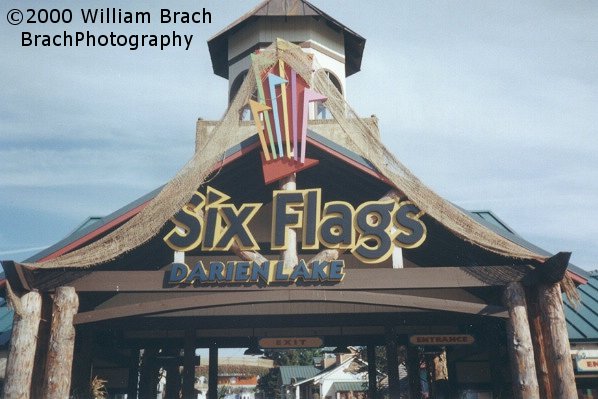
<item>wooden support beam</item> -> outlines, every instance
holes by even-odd
[[[416,346],[409,345],[407,348],[407,368],[409,381],[410,391],[410,398],[422,398],[421,392],[420,371],[420,362],[418,350]]]
[[[73,324],[73,319],[78,309],[79,304],[78,297],[73,287],[59,287],[56,291],[54,298],[49,348],[46,365],[46,374],[43,392],[46,399],[63,399],[68,397],[70,392],[72,367],[75,338],[75,328]]]
[[[52,315],[52,300],[49,293],[41,293],[42,304],[41,317],[38,334],[37,335],[37,344],[35,358],[35,363],[33,373],[31,391],[31,398],[39,398],[43,396],[43,388],[45,375],[45,371],[48,349],[49,349],[50,327]]]
[[[368,375],[368,399],[377,399],[377,379],[376,356],[376,349],[375,344],[369,343],[367,346]]]
[[[72,384],[72,393],[74,397],[84,397],[89,395],[92,378],[92,368],[94,349],[94,340],[95,336],[93,328],[84,325],[76,327],[75,348],[73,361]]]
[[[138,394],[139,375],[140,367],[140,352],[139,348],[132,348],[131,351],[129,365],[128,381],[127,390],[127,398],[133,399],[137,398]]]
[[[549,398],[553,397],[550,382],[549,368],[546,356],[546,345],[542,326],[537,287],[526,287],[526,299],[528,310],[528,317],[534,353],[534,358],[535,362],[540,394],[541,398]]]
[[[189,329],[185,331],[184,354],[183,367],[184,365],[183,378],[182,397],[185,399],[196,397],[194,385],[195,379],[195,348],[196,350],[195,343],[196,338],[195,335],[195,330]]]
[[[234,241],[231,247],[231,251],[241,259],[245,261],[256,262],[260,264],[268,260],[258,252],[254,251],[244,250],[241,249],[236,241]]]
[[[208,394],[207,399],[218,399],[218,346],[214,343],[209,346],[209,365],[208,388]]]
[[[516,399],[540,399],[539,389],[537,379],[535,366],[533,349],[527,315],[527,308],[523,286],[519,283],[511,283],[505,288],[504,295],[504,301],[509,313],[509,318],[507,322],[507,345],[511,361],[513,394]]]
[[[30,397],[32,374],[34,367],[36,346],[37,344],[37,335],[39,327],[42,302],[39,292],[30,292],[21,297],[18,306],[14,306],[15,310],[13,329],[6,369],[6,375],[4,385],[4,393],[3,398],[8,399],[26,399]]]
[[[157,353],[157,349],[153,348],[144,349],[140,367],[139,388],[139,398],[151,398],[156,396],[155,393],[156,387],[158,380],[158,370],[156,357]]]
[[[395,269],[351,269],[345,276],[341,284],[333,285],[311,286],[310,289],[333,290],[374,290],[397,289],[452,288],[465,288],[499,286],[503,286],[512,281],[521,281],[534,270],[532,266],[488,266],[466,267],[430,267]],[[75,287],[77,292],[153,292],[181,291],[181,287],[164,284],[164,277],[167,270],[159,271],[96,271],[72,282],[71,286]],[[185,286],[185,291],[230,291],[230,288],[214,285],[200,285],[196,286]],[[235,287],[236,291],[258,291],[279,290],[280,286],[269,286],[263,287],[239,285]],[[288,289],[304,290],[306,287],[289,286]]]
[[[388,370],[387,371],[389,387],[389,398],[400,398],[399,368],[398,355],[398,349],[396,332],[391,328],[387,328],[385,337],[386,341],[386,353]]]
[[[285,227],[285,233],[287,237],[288,241],[288,245],[286,249],[281,252],[281,257],[284,262],[284,266],[285,270],[289,270],[298,264],[297,245],[297,233],[294,229],[289,227]],[[293,174],[284,178],[280,182],[280,186],[281,190],[288,191],[292,191],[297,189],[296,180],[296,174]]]
[[[181,376],[179,366],[179,360],[180,350],[177,349],[167,353],[171,354],[176,357],[168,360],[164,367],[166,371],[166,382],[164,399],[179,399],[179,397],[181,386]]]
[[[245,292],[241,295],[233,295],[229,292],[212,293],[205,295],[200,294],[174,298],[158,299],[152,301],[107,307],[77,314],[75,322],[79,324],[88,323],[125,317],[136,316],[219,306],[226,306],[247,304],[276,303],[294,301],[323,302],[375,305],[382,305],[418,309],[446,311],[500,317],[506,317],[505,309],[501,307],[483,303],[477,303],[420,296],[388,293],[348,291],[333,291],[313,290],[305,288],[301,290],[295,290],[281,289],[277,291],[251,291]]]
[[[541,284],[537,287],[538,293],[538,303],[540,314],[542,333],[546,351],[545,353],[550,377],[553,398],[573,398],[577,397],[574,371],[570,351],[570,347],[563,308],[562,297],[559,283],[553,284]]]

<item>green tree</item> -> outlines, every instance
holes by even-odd
[[[305,365],[313,365],[313,361],[314,357],[322,356],[322,350],[318,348],[312,348],[308,349],[275,350],[266,351],[264,356],[269,359],[273,360],[276,366]]]

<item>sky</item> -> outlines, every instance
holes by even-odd
[[[469,210],[490,209],[525,239],[551,252],[572,251],[572,263],[589,271],[598,267],[598,2],[584,1],[394,1],[313,0],[314,4],[367,39],[361,71],[347,79],[347,100],[361,116],[378,116],[383,143],[424,182],[443,197]],[[203,0],[95,1],[53,0],[53,8],[72,10],[72,23],[9,25],[10,9],[39,9],[50,4],[43,1],[3,0],[0,5],[0,210],[0,259],[22,260],[65,237],[89,216],[105,216],[168,181],[193,154],[196,119],[220,120],[227,107],[227,81],[213,74],[206,40],[255,5],[258,1]],[[190,48],[145,48],[135,51],[118,47],[21,47],[22,32],[61,34],[64,30],[140,34],[193,34]],[[80,8],[117,7],[127,11],[151,11],[152,24],[82,24]],[[159,17],[162,7],[175,11],[210,11],[211,24],[160,24]]]

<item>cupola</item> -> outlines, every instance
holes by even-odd
[[[229,80],[229,101],[236,94],[251,64],[250,54],[265,48],[280,38],[299,45],[307,52],[313,54],[319,66],[327,71],[331,80],[344,96],[346,77],[359,71],[365,44],[365,39],[307,1],[303,0],[266,0],[222,30],[208,41],[209,50],[215,74]]]

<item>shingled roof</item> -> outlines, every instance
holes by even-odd
[[[266,0],[261,3],[209,39],[208,45],[215,74],[228,79],[228,40],[231,35],[255,19],[261,17],[304,17],[323,18],[331,29],[343,32],[345,51],[345,71],[347,77],[360,71],[362,58],[366,40],[361,36],[307,1],[303,0]]]

